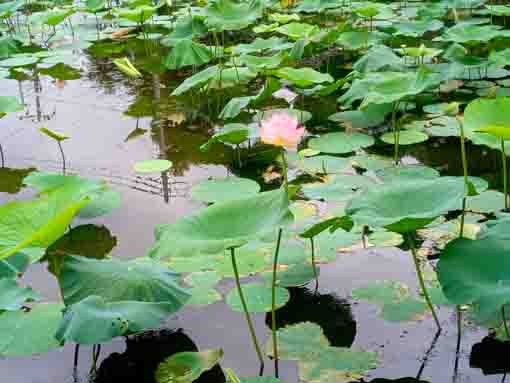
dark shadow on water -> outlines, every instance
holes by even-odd
[[[331,345],[335,347],[350,347],[355,339],[356,333],[356,324],[349,303],[344,299],[340,298],[333,294],[325,294],[315,293],[306,288],[289,288],[290,296],[289,302],[283,307],[277,311],[277,329],[286,326],[303,322],[312,322],[320,325]],[[266,325],[271,328],[271,313],[266,314]]]
[[[477,343],[472,346],[470,357],[470,367],[481,369],[484,375],[505,374],[510,372],[510,341],[502,341],[489,336],[483,338],[481,342]]]
[[[155,383],[154,375],[159,364],[167,358],[179,352],[194,351],[198,351],[197,345],[180,329],[176,330],[162,329],[164,330],[157,330],[149,331],[130,337],[126,341],[126,350],[121,354],[117,353],[113,353],[103,360],[98,370],[94,383]],[[220,366],[218,364],[210,370],[204,373],[197,379],[193,382],[202,383],[225,383],[226,379]]]

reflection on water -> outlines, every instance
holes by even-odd
[[[325,294],[315,293],[306,288],[299,288],[289,288],[290,298],[288,303],[277,311],[277,328],[283,327],[303,322],[312,322],[317,324],[322,327],[325,335],[333,347],[350,347],[355,339],[356,333],[356,322],[351,311],[349,303],[345,300],[338,297],[334,294]],[[266,314],[266,324],[270,329],[272,324],[271,317],[271,313]]]
[[[155,382],[154,376],[158,365],[167,358],[179,352],[199,351],[192,339],[181,330],[159,330],[149,331],[133,336],[126,338],[126,350],[122,353],[112,353],[104,359],[99,368],[95,379],[95,383],[117,383],[115,382],[151,383]],[[205,372],[197,379],[193,382],[202,383],[224,383],[226,380],[220,365],[216,365],[210,370]]]

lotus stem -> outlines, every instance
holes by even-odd
[[[75,346],[74,355],[74,362],[73,366],[75,370],[77,369],[79,356],[80,346],[80,344],[76,344]]]
[[[63,148],[60,141],[57,141],[59,149],[61,154],[62,160],[62,171],[63,175],[66,175],[66,160],[65,155],[63,149]]]
[[[467,191],[468,185],[468,171],[466,154],[465,145],[465,139],[462,121],[460,124],[460,137],[461,157],[463,169],[463,174],[465,185]],[[465,217],[466,197],[464,197],[462,203],[462,212],[461,217],[459,237],[463,237]]]
[[[5,159],[2,145],[0,143],[0,159],[2,169],[4,166],[5,168]]]
[[[271,315],[272,329],[273,351],[275,373],[275,377],[278,378],[279,376],[278,351],[278,347],[276,323],[276,283],[277,275],[278,259],[282,233],[282,228],[280,228],[278,232],[277,242],[273,262],[272,292],[272,300]]]
[[[504,304],[501,309],[502,319],[505,332],[507,339],[510,339],[510,331],[507,322],[505,313],[505,309]]]
[[[398,165],[399,140],[399,132],[397,124],[396,115],[399,105],[399,101],[397,101],[394,106],[392,112],[392,125],[394,140],[394,158],[395,166]]]
[[[461,307],[460,305],[456,305],[456,309],[457,327],[457,340],[456,351],[457,359],[460,352],[461,343],[462,331],[462,312]]]
[[[261,367],[262,370],[264,366],[264,361],[262,353],[258,342],[253,324],[246,302],[244,295],[242,291],[240,280],[235,257],[235,249],[231,247],[231,253],[232,265],[233,269],[238,293],[245,315],[254,347],[258,356]]]
[[[281,154],[282,160],[283,173],[284,187],[288,195],[289,190],[288,187],[288,173],[287,175],[288,170],[287,163],[285,155],[285,149],[282,148]]]
[[[507,168],[506,157],[504,140],[501,140],[502,161],[503,183],[504,195],[505,205],[504,203],[505,209],[506,210],[508,210],[509,206],[508,202],[507,177]]]
[[[319,286],[318,274],[316,265],[315,254],[314,238],[312,237],[310,237],[311,251],[311,257],[313,270],[315,281],[316,281],[315,286],[315,293],[317,293]]]
[[[425,284],[418,257],[414,242],[413,234],[408,232],[407,237],[413,258],[421,290],[423,295],[435,321],[439,332],[442,330],[440,323],[433,304],[429,295]]]

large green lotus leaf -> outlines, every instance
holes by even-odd
[[[381,32],[375,31],[348,31],[340,34],[340,35],[336,43],[345,49],[349,49],[354,50],[367,48],[375,45],[379,45],[386,39],[390,37],[390,35]]]
[[[187,306],[192,306],[197,307],[206,306],[219,301],[223,298],[214,288],[206,286],[207,287],[195,287],[190,289],[191,297],[186,303]]]
[[[212,58],[212,52],[208,47],[200,43],[196,43],[190,39],[185,39],[176,43],[171,52],[165,59],[164,64],[168,69],[178,69],[192,65],[202,65],[208,63]]]
[[[13,96],[0,96],[0,115],[12,112],[22,111],[23,109],[23,105],[19,103],[17,98]]]
[[[244,97],[236,97],[231,99],[225,106],[219,116],[219,118],[225,120],[233,118],[239,115],[249,104],[255,97],[249,96]],[[244,139],[240,143],[245,141],[247,137],[245,135]],[[214,136],[210,138],[215,138]]]
[[[35,168],[18,169],[3,167],[0,170],[0,192],[12,194],[16,194],[24,187],[23,180],[27,175],[36,170]]]
[[[15,279],[7,278],[0,278],[0,312],[3,310],[12,311],[17,310],[23,307],[26,302],[31,302],[40,299],[40,296],[32,288],[28,287],[23,288],[18,286]]]
[[[285,50],[290,48],[294,45],[283,38],[281,38],[274,36],[267,39],[257,38],[248,44],[240,44],[226,49],[234,55],[249,54],[249,53],[269,51],[274,51]]]
[[[172,92],[171,96],[177,96],[182,94],[193,88],[203,85],[210,80],[215,77],[219,70],[219,66],[215,65],[207,68],[187,78]]]
[[[31,257],[25,253],[22,252],[15,254],[4,260],[0,260],[0,278],[10,278],[14,279],[23,275],[23,274],[32,262]],[[44,254],[45,249],[41,249],[42,253]],[[27,249],[23,250],[26,251]]]
[[[461,178],[449,177],[441,177],[436,179],[404,182],[395,184],[383,185],[377,188],[373,188],[352,200],[346,209],[346,213],[352,215],[354,220],[357,224],[375,227],[385,227],[390,230],[401,233],[411,232],[423,227],[438,217],[449,212],[460,208],[462,199],[465,195],[465,186]]]
[[[349,157],[352,166],[356,168],[367,170],[373,170],[373,171],[390,167],[393,167],[393,161],[387,157],[364,153],[366,154],[361,154]]]
[[[492,99],[478,99],[470,103],[466,108],[464,114],[464,128],[466,136],[476,144],[483,145],[499,150],[501,149],[501,139],[491,134],[487,133],[478,132],[478,130],[489,127],[499,127],[510,130],[510,116],[505,112],[510,106],[510,98],[506,97]],[[508,147],[506,151],[508,152]]]
[[[299,168],[306,172],[313,173],[322,173],[324,174],[339,173],[345,170],[350,167],[350,163],[348,159],[344,158],[327,155],[317,155],[319,156],[307,157],[298,161],[295,165]]]
[[[444,25],[442,21],[431,19],[424,19],[420,20],[404,21],[391,25],[395,30],[395,35],[398,35],[414,37],[422,37],[425,33],[430,31],[435,32],[440,30]]]
[[[468,198],[466,204],[466,209],[473,212],[480,213],[494,213],[498,211],[502,210],[505,204],[504,201],[505,197],[503,193],[493,190],[489,190],[483,192],[476,196]]]
[[[207,28],[202,18],[191,14],[187,14],[178,18],[174,25],[173,31],[165,38],[161,40],[161,44],[168,46],[173,46],[178,42],[183,39],[192,39],[196,37],[199,37],[207,33]]]
[[[137,23],[143,23],[151,18],[155,14],[159,7],[155,6],[156,7],[145,5],[141,5],[134,9],[130,9],[122,8],[117,9],[117,12],[120,17],[131,21]]]
[[[57,64],[47,68],[41,68],[39,71],[40,74],[51,76],[52,78],[60,80],[76,80],[80,78],[81,74],[79,70],[72,67],[63,63],[57,63]]]
[[[414,130],[400,130],[398,139],[399,145],[411,145],[427,141],[429,137],[428,135],[422,132]],[[387,132],[379,138],[384,142],[392,145],[396,143],[394,132]]]
[[[495,25],[477,25],[466,23],[460,23],[445,31],[441,37],[443,41],[449,41],[458,43],[479,42],[487,42],[496,37],[505,35],[500,29],[500,27]]]
[[[68,9],[62,9],[54,8],[53,10],[47,11],[43,14],[41,14],[43,23],[49,26],[55,26],[61,23],[68,17],[75,13],[75,9],[72,8]]]
[[[360,107],[362,109],[371,104],[383,104],[398,101],[405,97],[415,96],[423,92],[428,89],[439,85],[440,80],[439,76],[428,69],[423,67],[416,72],[378,72],[366,74],[363,78],[355,80],[348,91],[338,100],[350,106],[355,100],[362,100]]]
[[[263,8],[263,4],[261,1],[257,0],[249,2],[238,3],[231,0],[219,0],[209,4],[209,6],[204,10],[205,22],[209,28],[216,31],[233,30],[243,29],[256,21],[262,16]]]
[[[74,227],[50,246],[46,251],[44,260],[47,260],[49,264],[48,269],[56,276],[59,276],[64,258],[69,255],[76,255],[89,258],[102,259],[106,257],[117,244],[116,239],[105,226],[99,226],[91,224],[87,224]]]
[[[361,73],[365,73],[374,72],[382,70],[389,71],[403,71],[405,67],[401,58],[395,54],[392,49],[384,45],[380,45],[372,48],[363,56],[353,64],[353,69]]]
[[[315,274],[313,266],[310,264],[302,263],[304,264],[298,264],[292,265],[284,270],[277,271],[276,285],[283,287],[295,287],[302,286],[306,284],[315,278]],[[264,278],[269,285],[272,281],[273,275],[273,271],[268,271],[263,274]],[[320,275],[320,271],[317,267],[317,275]]]
[[[372,352],[356,351],[347,348],[327,347],[323,347],[314,355],[298,362],[300,379],[304,381],[317,381],[321,376],[324,370],[332,370],[349,375],[354,376],[358,379],[364,375],[370,370],[376,367],[378,359],[376,354]]]
[[[90,198],[79,193],[73,188],[60,188],[32,201],[15,201],[0,206],[0,259],[4,259],[27,247],[47,247],[63,235],[78,212],[90,202]]]
[[[245,54],[236,59],[232,58],[231,63],[237,65],[241,65],[254,68],[256,70],[271,69],[275,69],[279,67],[288,54],[280,52],[271,56],[258,56]]]
[[[189,297],[188,292],[180,287],[180,275],[171,271],[159,262],[147,259],[124,262],[112,259],[106,260],[99,260],[76,256],[67,256],[64,261],[59,279],[64,301],[67,306],[74,304],[92,295],[98,296],[104,299],[106,303],[133,301],[149,303],[165,303],[169,314],[178,311]]]
[[[245,298],[248,311],[254,313],[259,313],[270,312],[272,309],[272,287],[259,283],[255,282],[253,283],[247,283],[241,286]],[[240,312],[244,312],[243,308],[237,289],[232,289],[228,294],[226,298],[226,303],[235,311]],[[290,300],[290,293],[284,288],[276,287],[275,292],[275,303],[277,309],[285,305]]]
[[[171,161],[162,159],[157,159],[153,160],[148,160],[136,162],[133,167],[136,172],[140,174],[157,174],[165,172],[169,170],[173,165]]]
[[[503,221],[494,227],[490,228],[485,236],[477,240],[472,240],[460,238],[449,242],[443,251],[438,264],[438,277],[445,295],[452,304],[475,304],[477,308],[477,316],[481,322],[488,319],[505,304],[510,303],[510,285],[508,276],[510,272],[510,260],[508,256],[508,247],[509,243],[508,230],[510,226],[508,221]]]
[[[175,256],[192,255],[200,252],[217,253],[230,248],[240,247],[257,236],[272,230],[276,227],[291,223],[293,216],[289,209],[289,202],[287,194],[283,188],[273,191],[260,193],[250,197],[227,202],[214,204],[194,215],[183,218],[174,224],[159,226],[156,230],[156,245],[150,250],[150,256],[156,258]]]
[[[374,137],[365,134],[356,132],[352,133],[342,132],[334,132],[325,134],[317,138],[312,138],[309,142],[309,148],[325,153],[343,154],[353,152],[361,148],[365,148],[374,145]]]
[[[179,352],[166,359],[158,365],[155,375],[156,383],[191,383],[197,379],[205,372],[212,368],[220,361],[223,356],[223,352],[220,348],[216,350],[208,350],[197,352]]]
[[[304,0],[299,2],[297,6],[294,10],[297,12],[312,13],[319,13],[327,9],[342,8],[344,5],[341,0]]]
[[[347,124],[354,129],[364,129],[377,126],[383,123],[387,114],[392,111],[393,105],[391,104],[373,104],[368,106],[363,110],[353,110],[335,113],[327,118],[330,120],[336,122]]]
[[[55,334],[62,317],[62,311],[64,307],[62,304],[50,303],[52,304],[39,304],[34,306],[28,311],[23,310],[3,312],[0,316],[0,335],[0,355],[6,357],[30,356],[34,354],[47,352],[60,346],[60,342],[55,338]]]
[[[274,74],[278,77],[282,79],[286,80],[299,87],[307,87],[316,84],[320,84],[325,82],[329,83],[334,81],[333,77],[327,73],[322,73],[308,67],[300,68],[285,67],[277,70]]]
[[[440,176],[439,172],[433,168],[425,166],[419,165],[410,165],[411,166],[388,167],[390,168],[379,169],[375,171],[377,177],[387,184],[394,183],[398,183],[402,181],[402,180],[406,181],[415,179],[418,180],[431,179],[435,179]]]
[[[505,50],[496,51],[492,51],[489,56],[489,64],[502,68],[508,65],[510,65],[510,49],[503,49]]]
[[[377,186],[374,180],[364,175],[339,175],[341,174],[327,177],[326,182],[311,183],[302,185],[302,191],[307,198],[331,201],[345,201],[351,199],[358,191],[371,187],[375,187]]]
[[[8,18],[11,16],[26,3],[22,2],[24,1],[17,0],[19,1],[14,1],[2,2],[0,5],[0,19]]]
[[[32,65],[38,62],[39,58],[32,56],[27,56],[17,55],[10,58],[0,61],[0,67],[12,68]]]
[[[361,233],[347,232],[342,230],[338,230],[333,233],[328,231],[324,231],[315,237],[315,252],[317,262],[330,262],[335,260],[339,251],[347,250],[358,244],[361,244]]]
[[[102,297],[91,295],[79,302],[68,307],[58,328],[54,333],[59,342],[71,341],[81,344],[97,344],[108,341],[116,337],[130,334],[157,327],[173,312],[173,305],[168,302],[159,302],[161,303],[132,301],[106,302]]]
[[[307,322],[304,322],[289,326],[279,329],[277,333],[279,357],[284,360],[306,360],[323,348],[329,346],[329,343],[321,327],[315,323]],[[266,345],[266,352],[269,356],[273,356],[273,345],[271,339]]]
[[[249,244],[240,248],[236,251],[237,259],[236,258],[237,264],[238,272],[241,277],[254,275],[262,271],[270,268],[272,264],[270,258],[266,256],[267,249],[265,249],[261,246],[253,247]],[[234,277],[230,254],[225,254],[218,261],[215,268],[222,277]]]
[[[211,179],[203,181],[193,187],[191,191],[192,198],[199,201],[214,203],[225,202],[236,199],[244,198],[259,193],[260,187],[257,182],[249,179],[232,177],[217,179]]]
[[[171,255],[170,257],[164,259],[165,263],[172,269],[178,272],[184,273],[185,272],[191,272],[212,270],[216,270],[218,264],[222,261],[225,256],[223,251],[216,254],[198,253],[191,257],[186,254],[179,256],[175,256]],[[241,262],[241,259],[237,260]]]
[[[286,24],[275,29],[277,32],[285,35],[289,37],[294,40],[309,39],[320,32],[320,30],[318,26],[305,23],[291,22],[293,23]]]
[[[87,219],[101,216],[107,214],[121,205],[120,193],[110,190],[106,181],[98,181],[81,178],[77,176],[65,176],[58,174],[39,172],[34,172],[27,176],[24,180],[25,185],[35,188],[43,195],[59,190],[67,191],[74,193],[78,196],[88,197],[90,201],[84,208],[79,211],[79,217]]]

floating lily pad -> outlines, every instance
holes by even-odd
[[[325,134],[317,138],[314,138],[309,141],[309,147],[324,153],[344,154],[355,151],[361,148],[365,148],[374,145],[374,140],[372,136],[360,133],[355,133],[335,132]]]
[[[148,160],[146,161],[137,162],[133,167],[136,172],[142,174],[149,174],[162,173],[168,171],[173,165],[171,161],[165,160]]]
[[[293,287],[302,286],[306,284],[315,278],[315,275],[313,267],[311,264],[296,264],[291,266],[284,270],[277,271],[277,276],[276,285],[284,287]],[[268,283],[272,283],[273,274],[271,270],[263,275],[265,279]],[[320,271],[318,267],[317,270],[318,274],[320,274]]]
[[[192,198],[199,201],[220,203],[245,197],[259,193],[260,187],[257,182],[249,179],[232,177],[227,178],[219,179],[210,179],[202,182],[194,186],[191,191]]]
[[[186,303],[187,306],[193,306],[197,307],[210,305],[221,300],[222,296],[214,288],[210,287],[196,287],[198,288],[193,288],[189,290],[191,297]]]
[[[297,166],[304,171],[312,173],[322,173],[327,174],[334,173],[338,173],[344,170],[349,167],[350,163],[349,159],[338,157],[331,156],[327,155],[319,155],[317,156],[308,157],[298,162]]]
[[[270,312],[272,309],[272,290],[270,286],[254,282],[245,284],[242,287],[243,292],[249,312],[260,313]],[[237,290],[238,289],[232,289],[226,297],[226,303],[235,311],[240,312],[244,312]],[[286,289],[277,286],[276,291],[276,308],[280,308],[286,304],[290,298],[290,295]]]
[[[345,201],[351,199],[355,194],[355,193],[376,185],[375,181],[368,177],[363,175],[335,175],[329,177],[323,182],[311,183],[302,185],[302,191],[307,198],[331,201]]]
[[[417,131],[413,130],[401,130],[398,134],[398,141],[399,145],[411,145],[427,141],[428,139],[428,135],[422,132]],[[384,134],[379,138],[384,142],[391,144],[396,144],[395,135],[391,132],[389,132]]]
[[[220,361],[223,356],[223,351],[220,349],[216,350],[207,350],[199,352],[179,352],[166,359],[158,365],[155,375],[156,383],[191,383],[200,377],[202,373],[211,369]]]

